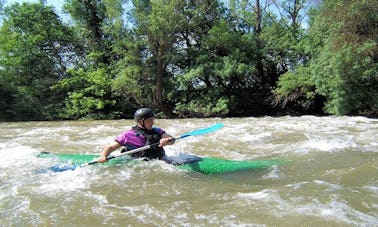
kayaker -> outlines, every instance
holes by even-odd
[[[124,148],[121,152],[129,151],[141,147],[152,144],[159,143],[159,145],[155,146],[150,149],[131,154],[132,157],[139,158],[145,158],[146,160],[153,159],[159,159],[164,160],[166,159],[165,152],[162,146],[174,144],[175,141],[173,137],[168,134],[160,128],[153,126],[154,122],[155,116],[152,110],[148,108],[141,108],[136,111],[134,115],[134,119],[137,124],[127,131],[117,136],[114,142],[106,146],[103,150],[100,156],[97,161],[100,162],[105,162],[110,154],[123,146]]]

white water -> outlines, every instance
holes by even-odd
[[[51,166],[58,164],[57,160],[36,158],[35,154],[40,151],[48,151],[58,153],[97,153],[119,133],[133,125],[132,121],[125,120],[115,121],[41,122],[0,123],[0,226],[95,226],[110,225],[123,226],[127,225],[186,226],[352,226],[375,226],[378,221],[378,181],[377,148],[378,120],[359,117],[305,117],[204,119],[157,120],[157,124],[175,136],[220,122],[225,124],[224,128],[210,134],[185,138],[174,145],[166,148],[168,154],[181,156],[190,154],[241,160],[264,159],[276,159],[291,160],[288,164],[261,171],[247,171],[229,174],[208,176],[197,173],[189,173],[159,161],[120,164],[115,166],[98,165],[58,173],[46,170]]]

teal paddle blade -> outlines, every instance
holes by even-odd
[[[201,129],[186,133],[180,136],[179,138],[184,138],[189,136],[193,136],[200,135],[212,132],[217,130],[223,127],[225,125],[222,123],[218,123],[210,127]]]

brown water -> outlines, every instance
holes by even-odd
[[[134,124],[128,120],[0,123],[0,226],[101,226],[105,225],[122,226],[308,226],[376,226],[378,222],[378,139],[378,120],[356,117],[305,117],[205,119],[156,120],[158,125],[175,136],[220,122],[224,123],[225,127],[209,134],[184,138],[166,149],[168,155],[177,156],[190,154],[239,160],[276,159],[290,160],[288,164],[261,171],[250,171],[210,176],[181,170],[159,161],[143,162],[111,166],[101,165],[78,168],[73,171],[53,172],[46,168],[57,164],[57,160],[36,158],[34,154],[40,151],[48,151],[58,153],[99,153],[104,146],[114,140],[115,136]]]

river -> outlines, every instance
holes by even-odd
[[[216,175],[207,175],[186,171],[160,161],[140,162],[113,166],[98,164],[61,172],[54,172],[46,169],[57,164],[57,160],[36,157],[37,152],[44,151],[59,153],[99,153],[105,145],[113,141],[115,136],[135,124],[130,120],[101,121],[19,122],[0,123],[0,226],[229,226],[376,226],[378,222],[378,120],[361,117],[317,117],[311,116],[287,117],[186,119],[157,119],[155,124],[175,136],[220,122],[224,123],[224,128],[208,134],[185,138],[166,148],[166,153],[171,156],[194,155],[240,160],[277,159],[288,161],[283,165],[275,166],[265,170],[246,171]]]

